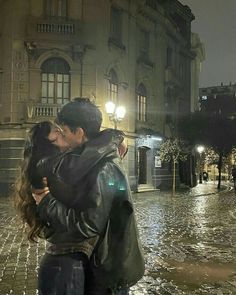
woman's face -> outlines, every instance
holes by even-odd
[[[58,147],[59,147],[59,149],[63,151],[68,149],[69,147],[68,143],[65,141],[64,137],[61,132],[59,128],[55,126],[53,126],[48,136],[48,140],[54,145]]]

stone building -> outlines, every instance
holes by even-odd
[[[190,111],[193,113],[199,110],[200,105],[199,102],[199,78],[201,70],[202,63],[205,59],[205,50],[204,45],[201,41],[199,35],[196,33],[191,33],[191,50],[194,57],[191,62],[191,90],[190,107]],[[179,168],[180,172],[180,178],[182,182],[192,187],[197,184],[197,179],[195,171],[196,163],[196,152],[194,147],[188,157],[187,161],[181,163]]]
[[[201,41],[199,35],[196,33],[192,33],[191,38],[192,51],[195,55],[195,57],[192,61],[191,72],[191,90],[192,88],[191,95],[191,112],[194,112],[199,110],[199,75],[201,71],[202,62],[205,60],[205,49],[204,45]]]
[[[22,1],[12,0],[0,0],[0,164],[0,176],[1,192],[7,189],[17,175],[25,137],[32,124],[43,120],[54,119],[61,106],[77,96],[89,97],[103,112],[103,128],[114,127],[105,111],[105,103],[110,100],[126,108],[126,116],[117,126],[127,134],[126,142],[129,148],[125,163],[132,190],[157,188],[168,183],[172,172],[162,167],[156,152],[163,136],[174,136],[177,132],[175,123],[179,116],[191,112],[191,62],[195,56],[191,49],[191,22],[194,18],[190,9],[176,0],[135,0],[26,0]]]

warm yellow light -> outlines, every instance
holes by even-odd
[[[115,104],[111,101],[110,101],[106,103],[105,106],[106,113],[110,115],[114,114],[115,110]]]
[[[117,120],[121,120],[125,117],[126,111],[125,107],[121,106],[118,106],[116,109],[115,113]]]
[[[197,149],[198,153],[200,153],[201,154],[204,150],[205,149],[204,146],[199,145],[198,147],[197,145]]]

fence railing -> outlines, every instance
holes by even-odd
[[[41,23],[37,23],[37,32],[40,33],[50,33],[67,34],[74,34],[75,32],[75,27],[74,23],[57,23],[43,22]]]
[[[38,103],[34,104],[28,104],[27,107],[27,119],[33,120],[40,117],[46,117],[51,118],[56,117],[58,112],[61,110],[62,106],[57,104],[47,104]]]

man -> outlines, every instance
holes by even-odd
[[[72,151],[62,156],[60,162],[56,167],[58,177],[73,188],[74,198],[69,208],[56,200],[49,192],[49,187],[36,191],[35,197],[40,218],[48,225],[48,229],[54,232],[49,236],[47,245],[48,255],[41,265],[39,288],[39,294],[49,294],[45,289],[53,287],[51,283],[46,283],[46,276],[49,271],[49,265],[62,271],[70,266],[70,276],[76,277],[73,267],[71,272],[71,266],[76,259],[76,267],[80,269],[77,275],[74,294],[97,294],[101,295],[112,294],[128,294],[128,287],[133,285],[142,277],[144,270],[144,263],[137,235],[137,231],[131,194],[124,171],[121,166],[120,159],[116,148],[108,151],[99,145],[92,146],[93,138],[98,138],[97,143],[102,120],[102,115],[98,108],[87,99],[78,98],[64,106],[58,115],[57,122],[61,126],[65,141],[70,145]],[[59,282],[64,281],[64,285],[71,281],[71,277],[64,279],[67,275],[65,270]],[[97,160],[91,165],[93,157]],[[86,283],[84,292],[84,275]],[[60,262],[66,259],[65,264]],[[64,294],[73,294],[69,291]],[[56,295],[60,294],[58,290]]]

